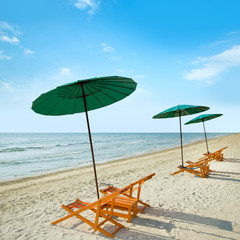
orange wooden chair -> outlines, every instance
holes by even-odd
[[[119,209],[124,211],[128,211],[128,214],[124,216],[123,214],[119,214],[118,212],[114,211],[114,215],[118,216],[125,217],[129,220],[127,221],[130,222],[131,218],[137,215],[137,212],[142,212],[145,208],[150,206],[150,205],[140,200],[141,187],[145,182],[146,181],[152,178],[155,174],[156,173],[153,173],[127,186],[129,188],[128,191],[124,192],[125,193],[121,194],[125,196],[117,196],[115,200],[115,209]],[[101,193],[106,194],[112,193],[120,190],[120,189],[113,186],[108,186],[107,188],[100,190]],[[132,196],[134,191],[136,191],[136,196]],[[140,204],[144,206],[135,208]],[[134,213],[130,214],[130,211]],[[129,216],[131,215],[132,217]]]
[[[94,231],[98,231],[107,236],[110,237],[114,238],[114,234],[122,228],[126,228],[124,226],[113,219],[113,211],[115,204],[115,200],[118,195],[123,194],[127,191],[128,191],[128,188],[124,188],[111,194],[106,195],[102,197],[98,200],[92,203],[90,203],[84,202],[78,199],[74,202],[70,204],[66,205],[62,205],[62,208],[69,212],[69,214],[68,215],[53,222],[52,223],[52,224],[56,224],[72,217],[76,217],[91,226],[94,230]],[[112,232],[111,233],[103,229],[101,226],[107,222],[109,222],[116,226],[117,228]],[[88,210],[92,211],[95,215],[95,221],[93,222],[81,215],[81,214],[86,211]],[[102,211],[106,206],[110,206],[110,210],[107,213],[108,215]],[[100,218],[103,218],[103,221],[100,222]],[[75,212],[74,209],[78,209]]]
[[[209,170],[209,166],[208,162],[199,162],[193,163],[194,162],[190,163],[186,166],[178,166],[179,170],[171,174],[174,175],[182,172],[186,172],[185,171],[198,176],[204,178],[208,177]]]
[[[223,152],[222,154],[223,150],[224,150],[228,147],[227,146],[223,148],[212,153],[204,153],[205,156],[210,155],[214,158],[213,159],[217,160],[218,161],[223,161],[224,157],[223,156]]]

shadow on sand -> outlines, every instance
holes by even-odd
[[[236,179],[227,177],[227,175],[211,174],[209,178],[209,180],[213,179],[218,180],[228,181],[235,182],[240,182],[240,179]]]
[[[218,171],[212,170],[211,174],[215,174],[215,173],[219,175],[221,174],[225,175],[224,174],[230,175],[228,174],[236,175],[240,175],[240,173],[234,172],[220,171]]]
[[[174,238],[166,236],[163,236],[159,234],[152,233],[138,229],[129,228],[128,225],[130,225],[129,223],[125,222],[121,222],[121,224],[125,225],[126,228],[121,229],[120,231],[116,233],[115,237],[118,239],[124,239],[133,240],[137,239],[148,240],[171,240]],[[82,233],[89,235],[89,238],[94,235],[97,240],[101,235],[101,238],[110,239],[112,238],[110,238],[97,231],[95,233],[93,229],[85,223],[79,220],[79,222],[76,222],[70,226],[65,226],[64,224],[60,226],[57,226],[63,229],[70,229],[74,231],[84,232]],[[149,227],[155,227],[161,229],[162,229],[166,228],[170,230],[170,229],[174,228],[174,225],[170,223],[169,224],[159,221],[155,221],[151,219],[137,217],[133,219],[132,218],[131,224],[138,225],[138,224],[144,226]],[[111,232],[113,231],[117,228],[109,225],[107,226],[102,226],[103,229],[108,231]],[[118,219],[114,217],[116,221]],[[86,230],[88,229],[89,231]]]
[[[201,225],[204,227],[209,227],[217,230],[221,230],[234,232],[233,229],[232,222],[210,217],[205,217],[194,214],[162,209],[157,207],[147,207],[144,214],[139,214],[137,217],[132,219],[131,223],[120,222],[127,227],[116,233],[116,239],[126,239],[133,240],[137,239],[152,240],[168,240],[176,238],[175,232],[179,230],[185,231],[189,231],[189,234],[195,233],[198,234],[208,235],[211,239],[218,238],[231,240],[235,240],[233,238],[220,235],[213,233],[207,232],[206,229],[196,231],[193,226],[191,229],[191,225]],[[92,236],[93,230],[89,225],[89,232],[87,232],[86,225],[81,221],[77,221],[70,226],[66,227],[62,225],[61,228],[70,229],[83,232]],[[99,232],[95,232],[93,235],[108,239],[110,239]],[[190,224],[189,226],[185,227],[178,224],[176,227],[176,222],[181,223]],[[165,220],[164,222],[156,219],[156,217],[160,217]],[[159,230],[160,234],[155,231],[151,231],[151,229],[155,228]],[[85,230],[78,228],[83,224],[85,225]],[[112,226],[107,226],[103,229],[110,230]],[[155,217],[154,220],[151,216]]]
[[[240,159],[228,158],[224,158],[223,162],[227,162],[240,163]]]
[[[123,235],[119,233],[116,238],[123,239],[150,239],[157,240],[157,239],[161,240],[176,239],[175,233],[175,229],[180,229],[183,231],[189,231],[189,235],[195,232],[195,234],[207,235],[212,239],[218,238],[232,240],[236,240],[233,238],[224,236],[213,233],[207,232],[205,228],[204,231],[199,230],[197,231],[193,228],[189,227],[191,225],[202,225],[203,227],[207,227],[214,229],[218,232],[220,230],[235,232],[233,230],[232,222],[210,217],[204,217],[194,214],[187,213],[161,209],[156,207],[150,207],[145,210],[145,216],[141,218],[142,213],[137,217],[132,219],[132,223],[136,226],[143,226],[138,229],[125,229],[128,230],[124,232]],[[144,227],[147,227],[148,229],[155,228],[162,230],[170,236],[164,236],[149,232],[149,230],[147,233]],[[157,217],[165,218],[168,222],[164,222],[154,219],[147,217],[150,215]],[[188,227],[176,226],[176,222],[180,223],[191,224]]]
[[[159,208],[153,207],[151,207],[146,209],[146,213],[156,216],[160,216],[164,217],[168,219],[172,222],[177,222],[182,223],[199,225],[206,226],[217,230],[221,230],[234,232],[232,222],[215,218],[199,216],[199,215],[189,213],[179,212],[171,210],[166,210]],[[206,232],[206,229],[204,229],[204,232],[198,230],[198,231],[188,227],[187,228],[178,226],[178,228],[183,230],[185,231],[189,231],[199,233],[206,235],[210,235],[211,239],[218,238],[233,240],[235,240],[236,239],[230,237],[226,237],[212,233]],[[167,230],[171,230],[170,229],[168,225],[168,229],[164,228]],[[173,229],[176,226],[172,226]],[[167,226],[166,224],[165,222],[165,226]],[[170,224],[173,225],[172,223]]]
[[[146,209],[146,213],[157,216],[163,216],[167,218],[169,218],[174,221],[184,222],[189,223],[194,223],[199,224],[206,225],[223,230],[232,231],[233,231],[232,222],[227,221],[209,217],[204,217],[194,214],[186,213],[182,212],[178,212],[169,210],[165,210],[160,208],[149,207],[151,208]]]

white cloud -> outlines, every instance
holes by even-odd
[[[192,80],[197,80],[212,84],[214,79],[224,72],[234,67],[239,67],[240,65],[240,45],[238,45],[226,50],[219,54],[211,56],[212,57],[200,57],[196,59],[197,60],[192,63],[197,64],[202,64],[202,66],[198,68],[194,69],[193,69],[184,76],[185,79]]]
[[[228,35],[232,35],[239,34],[240,32],[239,30],[235,31],[233,31],[226,34]]]
[[[19,43],[19,39],[15,36],[21,35],[21,32],[15,27],[6,22],[0,21],[0,41],[7,42],[11,44],[17,44]]]
[[[4,35],[0,36],[0,41],[8,42],[9,43],[14,44],[18,44],[19,43],[19,39],[18,38],[14,36],[15,37],[8,37],[7,35]]]
[[[6,30],[14,34],[15,35],[21,35],[21,32],[17,29],[8,23],[3,21],[0,21],[0,30],[5,30],[6,32]]]
[[[76,7],[81,10],[88,10],[89,15],[90,14],[94,14],[97,9],[98,9],[98,5],[99,5],[98,1],[94,0],[76,0],[75,4],[74,2],[75,7]]]
[[[61,68],[60,71],[62,75],[68,74],[70,71],[70,69],[68,68]]]
[[[193,64],[198,64],[203,63],[209,60],[208,59],[207,57],[198,57],[193,61],[190,62]]]
[[[24,48],[24,55],[31,55],[35,53],[35,52],[30,49],[26,48],[25,50]]]
[[[114,52],[114,48],[110,46],[109,46],[105,43],[101,43],[103,50],[103,51],[110,52]]]
[[[10,84],[10,83],[4,81],[0,81],[0,87],[6,90],[12,90],[12,88]]]
[[[4,55],[2,50],[0,50],[0,60],[9,60],[12,58],[10,56]]]

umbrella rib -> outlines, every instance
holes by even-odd
[[[80,88],[78,87],[73,90],[75,91],[71,91],[71,95],[69,96],[73,96],[77,91],[78,93]],[[66,104],[65,102],[64,107],[62,107],[62,108],[59,114],[59,115],[63,114],[61,112],[62,112],[64,108],[68,103],[66,100]],[[75,110],[76,102],[75,100],[74,108]],[[68,98],[69,101],[69,99],[73,99],[75,98],[70,98],[72,97]],[[74,111],[73,112],[74,114]]]
[[[117,100],[113,98],[109,95],[105,93],[101,90],[98,89],[97,87],[93,86],[91,87],[94,88],[102,92],[102,93],[111,98],[114,100]],[[128,94],[125,94],[121,92],[111,89],[107,88],[107,89],[112,91],[116,93],[119,93],[125,96],[128,96]],[[99,87],[103,88],[101,89],[106,89],[106,86],[105,88],[100,86]]]
[[[131,84],[136,84],[133,80],[124,82],[119,80],[114,80],[116,81],[112,80],[98,80],[98,83],[106,82],[109,83],[109,82],[114,83],[122,83],[120,84],[124,83]]]
[[[78,98],[76,98],[75,101],[73,111],[72,115],[73,114],[74,114],[77,104]],[[80,89],[80,85],[77,89],[77,95],[79,93],[81,88]]]
[[[94,86],[91,87],[94,88],[98,90],[100,91],[98,92],[102,92],[101,93],[106,95],[108,97],[115,101],[117,101],[117,99],[113,98],[113,97],[106,93],[101,90],[100,90]],[[124,94],[122,94],[125,96],[128,96]],[[113,90],[112,89],[112,91],[113,91]]]
[[[53,109],[57,108],[56,107],[59,103],[60,101],[61,103],[62,99],[59,99],[57,103],[47,112],[47,115],[50,115]],[[61,113],[56,114],[59,115],[61,115]],[[65,106],[67,103],[66,101]],[[73,93],[72,92],[72,94],[73,94]],[[63,109],[63,108],[62,107],[62,109]]]
[[[62,100],[60,98],[55,105],[45,114],[43,115],[51,115],[51,111],[60,103],[58,102]],[[46,100],[48,99],[52,97],[53,96],[47,95],[43,96],[44,99],[42,99],[41,103],[48,101]]]
[[[46,115],[51,115],[51,111],[58,105],[60,101],[62,101],[60,98],[58,101],[54,106],[55,107],[53,107],[48,111]]]
[[[60,90],[62,89],[60,88],[59,92],[66,93],[68,91],[70,94],[70,96],[74,95],[72,94],[76,92],[71,90],[73,89],[69,86],[64,86],[64,90]],[[79,87],[79,85],[77,89],[76,87],[76,91],[78,91]]]
[[[119,87],[127,89],[133,89],[130,87],[124,86],[114,85],[116,84],[111,84],[107,83],[107,86]],[[136,84],[132,82],[128,82],[128,84],[134,84],[134,85]],[[102,84],[96,84],[94,85],[98,85],[100,88]],[[123,83],[121,82],[119,81],[119,83]],[[102,82],[104,82],[103,80]],[[103,86],[102,88],[104,88]]]
[[[97,98],[96,94],[93,93],[90,88],[86,85],[84,86],[91,92],[92,96],[94,96],[98,102],[99,102],[102,107],[104,107],[104,104]]]
[[[37,102],[38,105],[40,101],[40,103],[41,103],[49,99],[50,98],[51,100],[52,96],[49,94],[44,94],[40,95],[41,96],[37,99],[39,99]],[[34,103],[36,101],[35,99]]]

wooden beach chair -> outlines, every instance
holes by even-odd
[[[141,187],[145,182],[146,181],[152,178],[155,174],[156,173],[153,173],[127,186],[129,189],[120,196],[116,197],[115,202],[115,209],[120,209],[120,210],[124,211],[128,211],[128,214],[123,215],[122,213],[120,214],[114,210],[114,215],[124,217],[128,219],[128,222],[130,222],[131,218],[135,216],[136,216],[137,212],[142,212],[145,208],[150,206],[150,205],[140,200]],[[101,193],[106,194],[112,193],[120,190],[120,189],[113,186],[108,186],[107,188],[100,190]],[[141,203],[142,207],[137,207],[137,210],[135,207],[135,202],[136,204],[137,205]],[[133,195],[134,190],[137,193],[135,197]],[[130,212],[130,207],[132,212],[131,214]],[[133,206],[132,207],[129,205],[133,204]],[[132,217],[129,216],[131,215]]]
[[[185,171],[198,176],[203,178],[207,178],[208,176],[209,170],[209,166],[208,162],[198,162],[194,163],[190,163],[186,166],[178,166],[179,170],[171,174],[174,175],[182,172],[186,172]]]
[[[210,155],[214,158],[213,159],[217,160],[218,161],[223,161],[224,157],[223,159],[223,152],[222,154],[223,150],[224,150],[228,147],[227,146],[223,148],[212,153],[204,153],[205,156]]]
[[[98,200],[92,203],[90,203],[84,202],[78,199],[74,202],[70,204],[66,205],[62,205],[62,208],[69,212],[69,214],[68,215],[53,222],[50,224],[56,224],[72,217],[76,217],[91,226],[94,230],[94,231],[98,231],[107,236],[110,237],[114,238],[114,234],[122,228],[126,228],[124,226],[113,219],[113,211],[115,204],[115,200],[118,195],[123,194],[127,191],[128,191],[128,188],[123,188],[125,189],[120,190],[108,195],[106,195],[102,197]],[[107,222],[109,222],[116,226],[117,228],[112,232],[111,233],[103,229],[101,226]],[[81,214],[86,211],[88,210],[92,211],[95,215],[95,220],[91,221],[85,217],[81,215]],[[110,210],[107,213],[108,215],[102,211],[106,206],[110,206]],[[100,221],[100,218],[103,218],[103,221]],[[76,210],[74,212],[74,209],[78,209]]]

